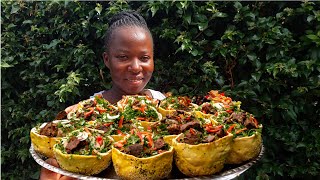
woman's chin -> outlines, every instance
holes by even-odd
[[[144,86],[140,86],[138,87],[131,87],[126,89],[126,93],[129,95],[135,95],[141,93],[142,90],[143,92]]]

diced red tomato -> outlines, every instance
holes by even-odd
[[[123,127],[124,116],[121,116],[118,124],[118,127],[121,128]]]
[[[142,104],[139,110],[143,113],[145,112],[146,105],[144,104]]]
[[[108,127],[112,124],[114,123],[112,122],[108,122],[110,123],[105,123],[104,126]]]
[[[101,146],[103,143],[103,138],[101,136],[97,136],[96,138],[96,142]]]
[[[136,119],[141,121],[145,121],[147,119],[144,117],[137,117]]]
[[[235,134],[239,134],[244,131],[248,129],[246,128],[242,128],[244,129],[241,129],[235,132],[237,133]]]
[[[237,124],[233,124],[228,128],[227,132],[231,132],[234,128],[236,125]]]
[[[196,131],[192,128],[190,128],[189,131],[192,135],[195,135],[196,133]]]
[[[101,108],[103,107],[96,106],[96,108],[99,112],[99,114],[101,114],[107,111],[105,110],[107,109]]]
[[[136,133],[139,138],[140,138],[141,144],[145,143],[144,142],[142,134],[139,132]]]
[[[118,129],[117,132],[118,135],[123,135],[123,132],[122,134],[121,130]]]
[[[92,115],[94,111],[94,109],[95,108],[91,107],[87,109],[89,109],[89,111],[88,112],[84,112],[84,118],[86,119]]]
[[[120,141],[116,142],[113,144],[115,148],[116,147],[121,148],[125,145]]]
[[[148,146],[151,148],[153,145],[153,140],[151,136],[151,134],[149,134],[148,136],[147,134]]]

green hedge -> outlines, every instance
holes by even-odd
[[[272,179],[277,178],[320,178],[320,112],[319,108],[320,82],[320,4],[316,2],[194,2],[184,1],[172,2],[168,1],[128,2],[123,1],[111,2],[74,2],[62,1],[44,2],[2,1],[1,6],[1,96],[1,170],[3,179],[23,179],[38,178],[40,166],[35,163],[28,151],[30,145],[29,130],[38,123],[52,120],[57,112],[72,104],[87,98],[95,92],[110,88],[110,76],[102,61],[103,34],[108,27],[107,22],[112,15],[124,9],[138,10],[146,19],[154,36],[155,48],[155,73],[148,87],[165,92],[171,91],[177,94],[191,95],[203,94],[212,89],[221,90],[234,99],[242,101],[242,108],[254,114],[264,126],[263,135],[263,142],[266,149],[263,159],[240,178]]]

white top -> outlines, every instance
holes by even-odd
[[[154,90],[150,89],[146,89],[149,90],[152,96],[152,98],[160,100],[162,100],[166,98],[164,94],[159,91]],[[101,91],[97,93],[93,93],[95,94],[92,96],[90,96],[90,98],[94,98],[94,96],[99,95],[103,95],[101,94],[105,91]]]

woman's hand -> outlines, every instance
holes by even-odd
[[[38,179],[43,180],[76,180],[75,178],[64,176],[60,174],[54,172],[42,167],[41,170],[40,174],[40,178]],[[57,163],[56,159],[50,158],[46,160],[47,163],[53,166],[58,167],[59,167],[58,163]]]

